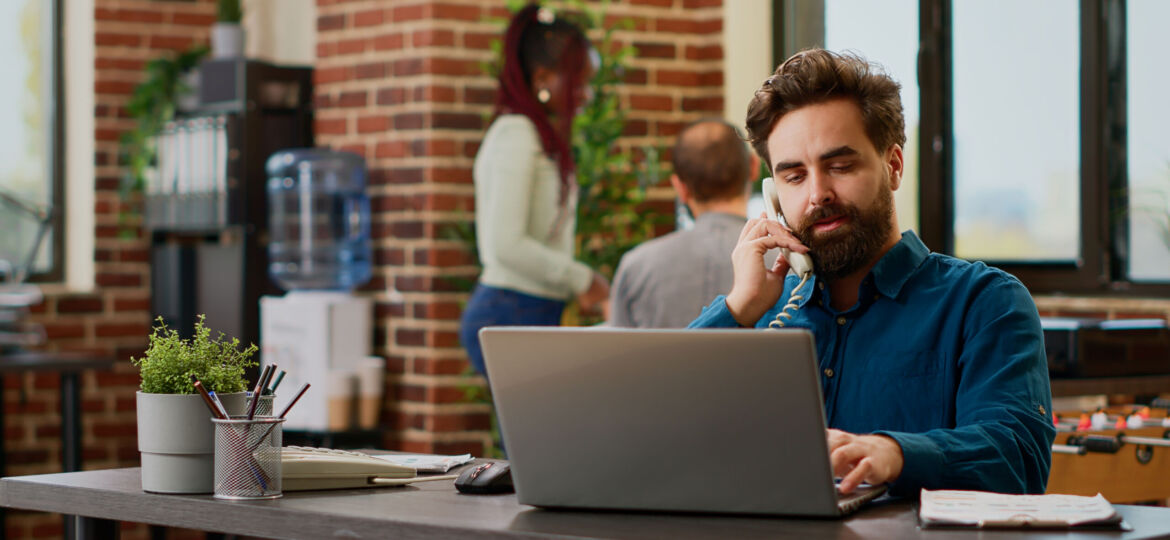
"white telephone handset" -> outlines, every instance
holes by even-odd
[[[762,193],[765,203],[765,207],[768,218],[788,226],[781,215],[778,194],[772,178],[765,178],[762,182]],[[796,275],[802,277],[813,272],[813,264],[811,259],[807,254],[791,252],[788,248],[781,248],[781,254],[788,262]]]
[[[813,275],[813,263],[809,255],[792,251],[781,247],[781,254],[789,263],[793,271],[800,279],[799,283],[794,287],[787,303],[770,323],[769,327],[778,329],[784,327],[787,321],[799,306],[799,301],[803,299],[803,295],[797,293]],[[788,227],[781,214],[780,204],[773,178],[765,178],[762,182],[762,194],[765,201],[765,208],[769,219],[779,222]]]

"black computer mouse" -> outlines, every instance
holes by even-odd
[[[509,464],[505,462],[487,462],[470,467],[462,472],[455,481],[455,486],[459,492],[470,494],[488,494],[513,493],[514,489]]]

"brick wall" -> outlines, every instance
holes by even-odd
[[[150,311],[148,249],[136,219],[119,218],[125,212],[138,210],[137,200],[126,200],[119,191],[125,169],[118,161],[118,136],[133,124],[124,107],[148,60],[207,40],[210,25],[215,21],[215,0],[94,0],[95,182],[95,290],[87,294],[66,293],[58,286],[46,286],[46,301],[35,309],[35,319],[46,326],[49,350],[88,351],[117,358],[119,362],[112,372],[87,372],[80,378],[82,389],[84,466],[87,470],[138,465],[134,403],[138,374],[128,361],[129,356],[142,354],[151,322]],[[5,376],[5,442],[9,475],[60,472],[59,379],[55,374]],[[37,513],[9,512],[7,524],[8,538],[50,538],[62,536],[60,516]],[[145,537],[145,526],[127,527],[125,538]]]
[[[474,206],[470,167],[494,99],[494,82],[480,73],[479,63],[490,58],[489,43],[502,32],[502,24],[486,19],[506,17],[503,0],[318,0],[317,131],[318,143],[362,153],[370,164],[376,240],[376,279],[367,289],[376,301],[376,352],[389,358],[385,446],[418,451],[482,453],[488,437],[488,408],[463,401],[465,357],[455,338],[465,294],[447,277],[473,277],[474,265],[444,232],[453,223],[471,221]],[[119,213],[137,208],[118,193],[124,169],[117,161],[117,136],[130,125],[123,106],[147,59],[205,40],[215,9],[213,0],[95,0],[95,43],[96,289],[88,294],[72,294],[50,287],[34,317],[47,328],[51,349],[92,351],[121,359],[115,371],[82,376],[84,467],[91,469],[137,465],[133,402],[138,379],[127,358],[142,352],[150,322],[146,241],[138,235],[125,239],[121,231],[138,231],[133,219],[122,228]],[[640,48],[621,92],[629,120],[623,151],[646,145],[667,145],[685,122],[722,111],[721,0],[621,0],[613,2],[608,19],[631,18],[635,29],[619,33],[619,39]],[[5,440],[10,475],[59,471],[58,379],[55,375],[5,376]],[[1045,315],[1170,316],[1170,301],[1044,297],[1036,300]],[[60,537],[59,516],[9,511],[7,532],[10,538]],[[126,525],[126,538],[145,537],[145,527]]]
[[[318,0],[318,59],[316,75],[317,143],[365,155],[370,168],[376,265],[375,282],[370,288],[376,301],[376,352],[388,358],[387,446],[413,451],[482,453],[489,436],[488,407],[464,400],[466,357],[457,339],[458,319],[467,296],[450,277],[474,278],[475,267],[458,242],[445,233],[453,223],[471,221],[474,207],[471,167],[495,100],[495,81],[481,73],[480,63],[493,59],[488,44],[502,34],[507,11],[503,0],[336,1]],[[630,119],[623,148],[672,143],[671,137],[688,121],[722,112],[722,12],[720,0],[630,0],[613,2],[606,19],[631,18],[635,29],[619,33],[618,39],[640,49],[621,93]]]

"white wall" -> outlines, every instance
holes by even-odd
[[[69,291],[91,291],[94,285],[95,218],[94,213],[95,188],[94,49],[94,0],[65,0],[64,5],[63,63],[64,112],[65,176],[65,285]]]
[[[748,104],[761,83],[771,74],[775,67],[772,63],[772,0],[735,0],[724,2],[723,47],[724,51],[724,118],[736,126],[743,127]]]
[[[316,58],[316,5],[314,0],[244,0],[242,7],[244,15],[243,23],[246,33],[246,53],[248,57],[283,65],[314,65]]]

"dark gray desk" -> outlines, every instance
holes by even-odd
[[[1020,536],[1069,540],[1154,538],[1170,536],[1170,509],[1129,506],[1117,507],[1136,530],[1130,533],[1106,532],[1052,532],[919,530],[913,503],[891,502],[868,508],[846,520],[826,520],[589,512],[562,512],[541,510],[519,505],[513,495],[481,496],[459,495],[449,482],[422,483],[416,487],[288,493],[280,500],[254,502],[215,501],[211,496],[171,496],[142,493],[138,468],[4,478],[0,483],[0,505],[23,509],[69,513],[92,517],[78,531],[106,539],[118,529],[111,519],[273,538],[515,538],[519,537],[724,538],[925,538],[932,540],[991,538],[998,540]]]

